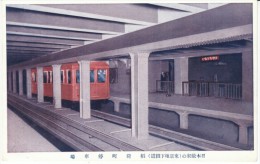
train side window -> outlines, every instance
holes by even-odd
[[[49,71],[48,74],[48,83],[52,83],[53,81],[53,76],[52,71]]]
[[[70,84],[71,84],[71,70],[67,70],[67,83]]]
[[[106,70],[104,69],[99,69],[97,73],[98,75],[98,82],[101,83],[105,83],[106,81]]]
[[[90,73],[90,82],[93,83],[94,81],[94,70],[91,70]]]
[[[80,74],[79,70],[76,70],[76,83],[80,83]],[[94,70],[91,70],[90,73],[90,82],[93,83],[94,81]]]
[[[36,82],[36,76],[35,72],[32,72],[32,81],[35,82]]]
[[[61,70],[61,83],[64,83],[64,70]]]
[[[80,83],[80,74],[79,70],[76,70],[76,83]]]
[[[118,68],[109,68],[109,78],[110,84],[118,83]]]
[[[47,83],[48,79],[48,71],[44,71],[43,74],[43,83]]]

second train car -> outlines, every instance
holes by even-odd
[[[78,108],[80,92],[80,80],[79,63],[68,63],[66,64],[62,64],[61,69],[61,91],[62,105],[67,107],[71,107],[73,110]],[[109,83],[109,66],[106,62],[98,61],[94,61],[90,63],[90,94],[91,100],[105,100],[109,99],[110,94]],[[44,94],[44,98],[51,100],[53,96],[53,72],[51,66],[47,66],[43,68],[43,84],[44,88],[43,90]],[[37,72],[35,68],[31,70],[32,77],[31,75],[32,94],[37,96]]]

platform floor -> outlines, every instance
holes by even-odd
[[[60,152],[60,150],[49,141],[45,138],[29,125],[21,118],[15,113],[11,110],[9,108],[7,112],[8,118],[8,125],[7,129],[8,135],[8,152]]]
[[[253,103],[251,102],[245,102],[241,100],[235,100],[222,98],[208,97],[189,96],[185,96],[172,94],[171,96],[167,97],[165,93],[153,92],[149,94],[149,102],[154,102],[158,103],[174,105],[191,107],[200,108],[204,109],[221,111],[233,113],[249,115],[253,115]],[[131,95],[126,93],[112,92],[111,91],[110,96],[123,98],[130,99]]]

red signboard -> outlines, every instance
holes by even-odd
[[[219,60],[219,56],[204,56],[206,57],[201,57],[201,61],[203,62],[212,61],[218,61]]]

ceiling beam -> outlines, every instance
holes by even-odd
[[[38,43],[30,42],[32,43],[28,42],[20,42],[12,41],[8,41],[7,44],[7,46],[11,46],[24,47],[31,47],[46,48],[50,48],[63,49],[67,49],[72,47],[68,45],[60,45],[50,44]]]
[[[85,32],[91,33],[104,34],[112,34],[116,35],[124,33],[122,32],[115,32],[111,31],[97,30],[90,29],[78,28],[74,28],[63,26],[56,26],[50,25],[36,24],[28,23],[18,22],[8,21],[7,20],[6,25],[11,25],[24,27],[41,28],[47,29],[62,30],[68,31]]]
[[[65,36],[49,35],[33,33],[16,32],[11,31],[7,31],[7,33],[6,31],[7,35],[11,35],[26,36],[40,37],[47,38],[55,38],[62,39],[75,40],[86,41],[88,40],[93,41],[97,41],[101,39],[85,38],[73,37]]]
[[[135,20],[123,18],[115,17],[108,16],[95,14],[82,12],[75,11],[63,9],[56,8],[43,6],[35,5],[24,5],[18,4],[20,5],[11,4],[13,5],[9,4],[11,5],[7,5],[7,7],[21,9],[26,10],[30,10],[34,11],[50,13],[55,14],[72,16],[76,17],[89,18],[93,19],[109,21],[116,22],[131,24],[141,25],[145,25],[149,26],[155,24],[148,22]]]
[[[163,7],[177,10],[181,10],[183,11],[195,13],[204,11],[206,10],[198,7],[197,7],[181,4],[163,3],[151,3],[149,4],[155,5],[161,7]]]
[[[17,53],[38,53],[45,54],[49,54],[54,51],[44,50],[21,50],[17,49],[19,50],[15,49],[7,49],[7,53],[14,53],[12,52]]]
[[[30,47],[26,46],[28,47],[20,46],[12,46],[8,45],[7,48],[8,50],[12,50],[10,49],[15,50],[37,50],[42,51],[40,50],[47,51],[60,51],[61,49],[60,48],[56,49],[58,48],[53,48],[39,47]]]
[[[38,57],[42,55],[40,54],[24,54],[12,53],[8,53],[8,57],[17,57],[21,58],[30,57]]]
[[[99,20],[83,18],[66,16],[67,15],[61,15],[45,13],[37,12],[30,11],[10,8],[7,8],[6,11],[7,12],[6,17],[7,23],[10,22],[14,22],[30,24],[36,25],[40,28],[49,27],[66,29],[70,31],[75,31],[72,29],[82,29],[83,32],[102,33],[112,33],[110,34],[124,33],[124,25],[123,23],[111,22]]]
[[[84,45],[84,41],[76,40],[59,39],[57,38],[44,38],[29,36],[13,35],[7,35],[7,41],[14,41],[19,42],[32,43],[30,42],[37,43],[46,44],[63,45],[76,46],[80,45]]]
[[[83,32],[76,32],[72,31],[68,32],[69,31],[59,30],[47,29],[37,28],[27,27],[17,26],[7,25],[7,31],[14,32],[16,32],[29,33],[34,34],[51,35],[63,37],[63,36],[75,38],[80,38],[85,39],[87,38],[88,40],[93,39],[102,39],[102,34],[89,33]]]

